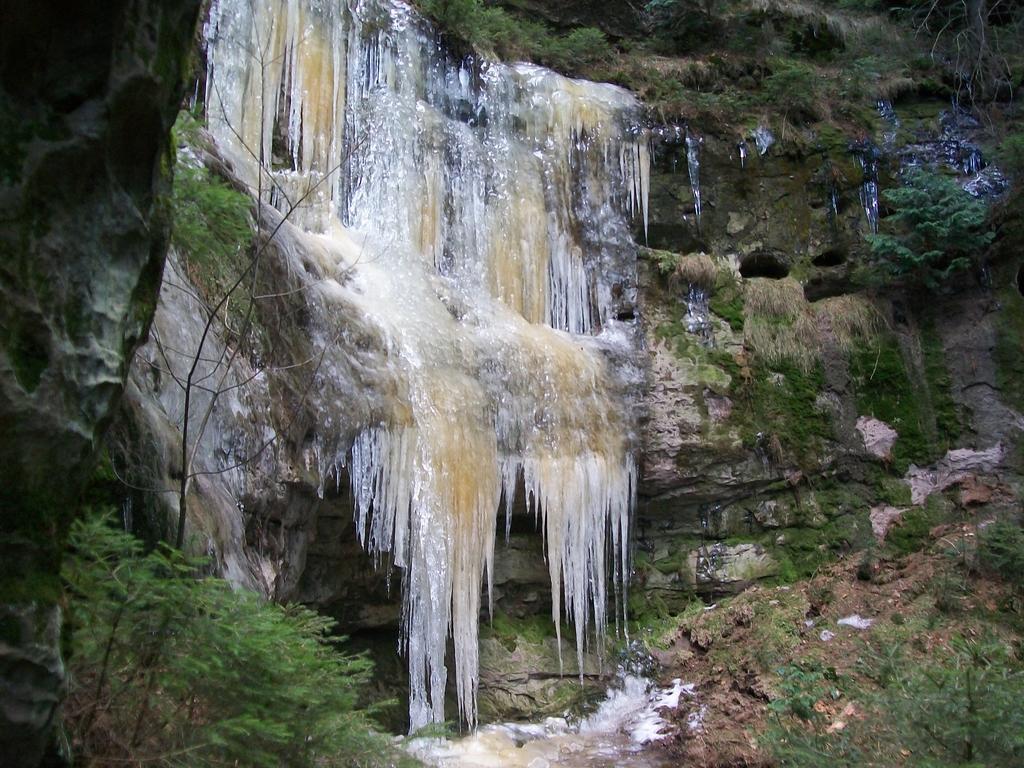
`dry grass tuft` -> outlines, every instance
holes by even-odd
[[[708,290],[712,289],[716,283],[718,268],[713,260],[709,255],[702,253],[681,256],[673,276],[677,282]]]
[[[789,362],[798,366],[801,370],[808,371],[820,360],[822,342],[816,318],[798,282],[790,278],[777,280],[765,278],[752,278],[745,282],[744,299],[745,322],[744,327],[745,343],[756,355],[770,364]]]
[[[808,303],[805,298],[802,286],[792,278],[775,279],[767,278],[751,278],[745,281],[744,302],[745,312],[748,318],[794,319],[801,313],[807,311]]]
[[[917,90],[918,86],[917,82],[912,78],[904,76],[897,76],[886,79],[883,79],[877,83],[876,88],[879,99],[895,100],[904,95],[911,94]]]
[[[764,12],[772,12],[798,19],[805,23],[810,25],[827,27],[829,32],[844,40],[862,24],[859,19],[854,19],[842,14],[825,12],[819,7],[803,0],[755,0],[752,4],[755,9]]]
[[[857,295],[844,295],[824,299],[815,303],[813,309],[823,332],[831,332],[838,346],[845,351],[849,351],[857,342],[873,342],[886,326],[885,320],[875,305],[865,298]]]
[[[874,341],[886,328],[885,318],[871,301],[861,295],[842,295],[821,300],[812,304],[805,299],[802,286],[792,278],[776,280],[765,278],[752,278],[744,282],[744,336],[746,345],[756,355],[770,364],[791,362],[804,371],[810,371],[820,359],[826,342],[834,343],[845,352],[849,352],[856,344]]]
[[[748,318],[744,327],[744,343],[759,357],[769,364],[792,363],[805,372],[810,371],[821,358],[821,337],[814,317],[810,313],[802,312],[790,322],[772,322],[763,318]]]
[[[858,18],[845,14],[825,11],[819,6],[805,0],[753,0],[752,7],[760,12],[773,12],[818,27],[826,27],[835,35],[845,41],[851,35],[879,25],[877,20],[869,17]]]

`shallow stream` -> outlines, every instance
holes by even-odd
[[[410,742],[410,751],[428,765],[443,768],[664,768],[677,764],[657,744],[670,735],[674,728],[663,716],[676,709],[681,699],[695,697],[693,687],[675,679],[671,687],[659,689],[648,678],[622,673],[594,713],[575,723],[554,716],[538,724],[506,723],[483,726],[471,735],[455,739],[417,739]],[[700,728],[699,715],[691,716],[688,726],[693,729]]]

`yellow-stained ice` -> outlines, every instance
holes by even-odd
[[[402,647],[409,661],[411,729],[443,720],[447,639],[454,641],[455,685],[463,721],[475,723],[482,585],[490,595],[499,505],[509,514],[518,488],[543,530],[557,627],[563,617],[574,624],[579,655],[589,635],[605,627],[608,574],[622,576],[636,480],[630,417],[600,347],[618,343],[600,264],[631,248],[628,216],[646,217],[649,155],[632,96],[616,87],[571,80],[538,67],[490,62],[477,67],[447,58],[421,19],[399,0],[215,0],[207,30],[209,61],[208,103],[210,130],[245,182],[289,218],[278,235],[297,273],[311,273],[321,323],[334,326],[355,320],[374,329],[386,349],[379,362],[395,385],[380,423],[357,425],[358,437],[342,453],[351,480],[359,540],[377,559],[386,554],[403,573]],[[344,410],[324,418],[345,419]]]

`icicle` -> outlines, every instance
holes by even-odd
[[[871,141],[864,141],[854,145],[853,150],[862,168],[861,201],[871,233],[878,233],[879,221],[879,191],[878,168],[879,150]]]
[[[775,142],[775,138],[772,132],[766,126],[758,126],[753,133],[753,137],[760,156],[764,156]]]
[[[699,228],[702,211],[702,205],[700,181],[700,149],[704,139],[692,135],[687,131],[685,142],[686,146],[689,177],[694,203],[696,220]]]
[[[901,123],[890,100],[878,99],[876,103],[877,109],[881,118],[888,124],[889,128],[883,132],[883,146],[887,152],[891,152],[895,147],[896,142]]]

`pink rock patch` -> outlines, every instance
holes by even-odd
[[[867,452],[885,461],[892,459],[892,449],[899,434],[885,422],[871,417],[860,416],[855,425],[862,438]]]
[[[870,510],[869,516],[873,532],[876,538],[880,541],[884,540],[888,532],[894,523],[898,521],[906,510],[901,508],[885,505],[886,506],[876,506]]]

